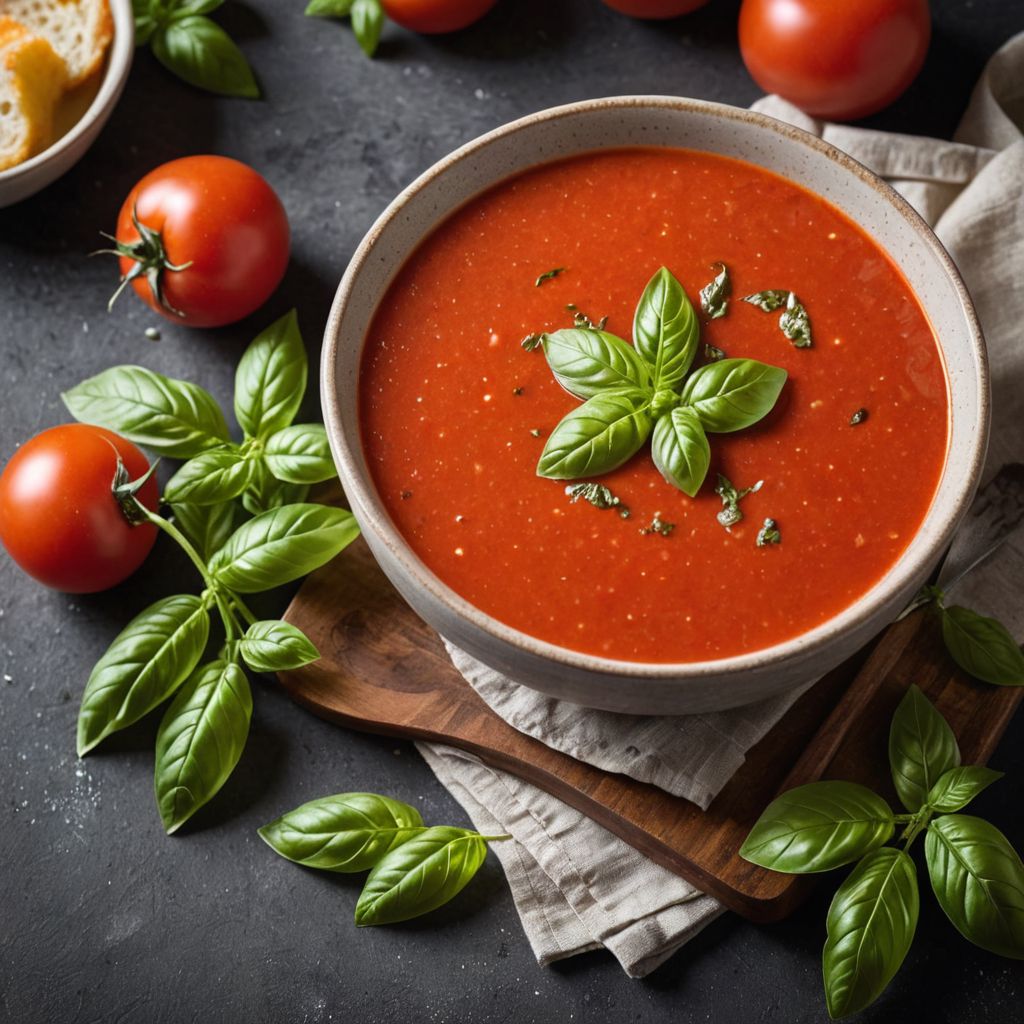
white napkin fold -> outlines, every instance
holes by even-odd
[[[756,102],[753,108],[822,136],[885,178],[930,222],[960,269],[975,302],[988,344],[993,384],[993,428],[986,478],[1005,462],[1024,459],[1024,289],[1019,285],[1024,261],[1024,34],[1012,38],[990,59],[952,142],[821,123],[773,95]],[[604,946],[633,978],[649,973],[723,911],[721,905],[556,798],[459,750],[421,743],[423,757],[482,832],[510,832],[517,842],[493,845],[504,868],[527,937],[540,964]],[[586,762],[650,782],[705,807],[743,762],[744,755],[786,711],[798,694],[715,715],[663,718],[611,715],[553,701],[488,669],[449,645],[453,663],[493,709],[514,727]],[[965,582],[957,599],[982,611],[995,611],[1019,637],[1024,631],[1024,605],[1015,582],[1024,577],[1024,536],[1004,546],[998,563]]]

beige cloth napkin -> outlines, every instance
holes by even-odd
[[[765,97],[753,108],[819,135],[886,178],[928,219],[960,268],[976,304],[989,347],[993,384],[993,432],[986,477],[1006,461],[1024,460],[1024,243],[1024,35],[1019,35],[993,56],[980,80],[953,142],[827,124],[811,119],[778,97]],[[458,750],[421,744],[423,757],[482,832],[509,831],[517,842],[493,846],[505,870],[524,929],[540,964],[603,946],[615,955],[629,976],[641,977],[655,968],[723,911],[720,904],[647,858],[565,803]],[[739,767],[747,750],[779,719],[797,694],[715,715],[662,718],[611,715],[550,700],[488,669],[449,645],[454,664],[493,709],[513,726],[579,759],[645,780],[706,807]],[[1024,569],[1024,536],[1017,535],[995,562],[964,583],[956,600],[999,615],[1018,636],[1024,634],[1024,603],[1016,599]]]

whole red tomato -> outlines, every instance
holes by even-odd
[[[68,424],[47,429],[21,446],[0,475],[0,540],[21,569],[52,588],[71,593],[86,593],[104,590],[124,580],[140,566],[154,544],[158,529],[150,523],[130,524],[112,490],[119,454],[131,481],[143,477],[150,465],[136,446],[108,430],[82,424]],[[151,476],[136,493],[137,499],[154,512],[158,506],[158,485]]]
[[[743,58],[752,77],[765,91],[777,93],[814,117],[844,120],[864,117],[892,103],[916,77],[924,61],[930,38],[930,14],[927,0],[744,0],[739,17],[739,40]]]
[[[382,0],[382,4],[388,17],[396,23],[409,30],[425,34],[438,34],[457,31],[477,21],[494,6],[495,0]]]
[[[624,14],[643,19],[668,19],[689,13],[705,5],[709,0],[603,0],[606,5]]]
[[[116,238],[122,276],[152,309],[170,319],[197,327],[221,326],[244,318],[263,304],[279,284],[288,263],[290,234],[287,217],[279,198],[263,177],[247,165],[229,158],[208,155],[181,158],[162,165],[143,177],[127,196],[119,215]]]

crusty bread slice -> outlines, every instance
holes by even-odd
[[[67,85],[67,71],[65,63],[46,39],[34,36],[18,23],[0,16],[0,171],[19,164],[47,147],[52,142],[54,110]]]
[[[19,21],[32,33],[48,40],[56,52],[65,60],[68,70],[68,88],[79,84],[100,68],[113,35],[113,22],[108,0],[0,0],[0,15]]]

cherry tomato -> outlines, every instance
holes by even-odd
[[[709,0],[603,0],[606,5],[624,14],[643,19],[668,19],[689,13],[705,5]]]
[[[494,6],[495,0],[381,0],[388,17],[396,23],[409,30],[425,34],[438,34],[457,31],[477,21]]]
[[[263,177],[247,165],[228,158],[210,155],[185,157],[160,166],[140,180],[125,200],[119,215],[116,238],[122,276],[152,309],[175,321],[198,327],[220,326],[240,320],[261,306],[281,282],[288,262],[290,233],[287,217],[279,198]]]
[[[156,540],[157,528],[148,522],[131,526],[112,490],[119,454],[131,481],[141,478],[149,467],[146,458],[134,444],[105,429],[77,423],[53,427],[33,437],[14,454],[0,476],[0,540],[16,563],[26,572],[48,586],[70,593],[88,593],[107,589],[131,575],[145,559]],[[152,475],[136,493],[137,499],[154,512],[158,506],[158,485]]]
[[[844,120],[861,118],[879,110],[894,101],[916,77],[924,61],[930,38],[930,14],[927,0],[744,0],[739,17],[739,39],[743,59],[754,80],[768,92],[775,92],[815,117]]]

